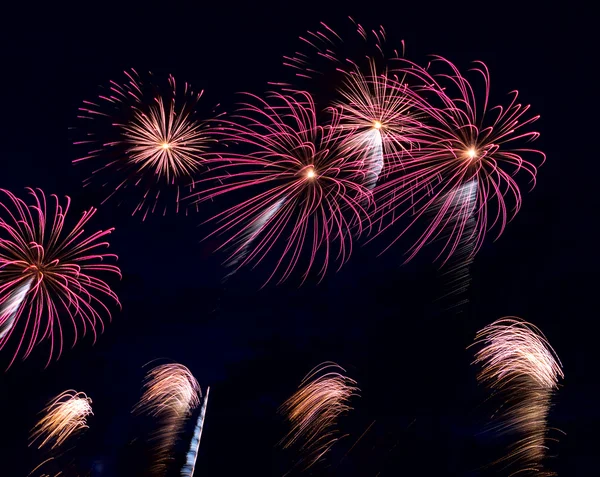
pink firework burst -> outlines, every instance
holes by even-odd
[[[171,203],[179,212],[180,186],[190,187],[192,177],[201,167],[208,153],[209,144],[213,141],[208,120],[197,120],[196,108],[203,92],[195,93],[187,82],[179,89],[173,76],[168,76],[168,87],[161,89],[152,82],[151,75],[145,81],[133,70],[124,72],[128,80],[123,83],[111,82],[108,88],[101,93],[95,101],[85,101],[79,109],[78,119],[82,122],[87,121],[85,137],[75,142],[78,147],[85,148],[85,153],[72,162],[79,163],[92,162],[95,167],[92,175],[85,181],[85,185],[96,182],[109,190],[106,200],[127,187],[136,187],[141,196],[132,214],[142,213],[144,218],[158,208],[165,214]]]
[[[410,155],[413,148],[417,145],[416,140],[421,134],[423,125],[419,119],[421,115],[416,112],[414,94],[407,84],[389,76],[386,70],[379,74],[374,63],[370,63],[370,74],[366,74],[357,67],[347,74],[338,92],[339,98],[333,104],[342,113],[338,126],[346,135],[346,147],[359,151],[365,159],[365,167],[368,172],[368,186],[371,190],[380,179],[388,176],[391,171],[402,166],[402,160]]]
[[[13,336],[19,334],[17,348],[11,364],[22,349],[26,359],[35,345],[46,339],[51,341],[50,361],[57,347],[59,357],[63,346],[63,321],[70,321],[74,330],[74,345],[80,333],[85,334],[89,328],[93,332],[95,341],[98,329],[103,330],[102,314],[111,316],[108,306],[104,303],[103,298],[108,298],[120,305],[117,297],[106,282],[95,275],[104,273],[120,275],[119,267],[106,263],[117,256],[99,251],[109,245],[106,239],[113,229],[86,234],[84,228],[96,212],[94,208],[85,211],[73,228],[69,229],[65,223],[70,207],[70,199],[66,197],[66,205],[61,205],[57,196],[53,195],[54,211],[48,206],[46,197],[41,190],[28,189],[33,200],[29,205],[8,191],[1,190],[9,202],[0,202],[0,349],[4,348]]]
[[[357,150],[363,155],[367,172],[367,187],[372,188],[381,176],[386,176],[392,166],[402,159],[414,145],[413,136],[422,126],[413,106],[413,94],[400,77],[388,73],[388,60],[399,56],[395,49],[390,56],[385,53],[386,32],[382,26],[369,31],[351,18],[352,30],[344,39],[324,22],[317,31],[309,31],[299,39],[308,47],[308,52],[297,52],[293,55],[284,57],[284,65],[292,68],[298,80],[306,80],[306,87],[318,97],[325,96],[328,105],[332,104],[342,114],[337,126],[342,130],[349,133],[347,147]],[[292,84],[279,83],[284,89],[297,90]]]
[[[420,99],[415,101],[416,108],[428,119],[415,140],[418,144],[404,160],[390,179],[379,185],[374,192],[377,201],[380,219],[388,221],[381,231],[385,230],[404,216],[409,224],[392,243],[402,236],[407,229],[424,225],[424,229],[410,249],[408,260],[414,257],[426,244],[439,239],[443,244],[439,256],[445,262],[465,239],[471,244],[470,257],[474,256],[481,246],[484,238],[490,230],[497,228],[499,238],[508,223],[520,209],[522,201],[521,192],[515,176],[524,172],[534,186],[538,167],[546,158],[542,152],[527,147],[527,143],[538,138],[539,132],[531,131],[530,126],[540,117],[529,115],[530,106],[518,103],[518,93],[513,91],[507,106],[489,107],[490,78],[487,66],[477,61],[472,71],[484,81],[481,93],[450,61],[436,56],[433,64],[427,69],[403,59],[398,71],[417,84],[413,88]],[[445,66],[449,71],[437,74],[429,72],[438,65]]]
[[[218,224],[212,235],[227,232],[231,235],[222,246],[234,248],[229,261],[237,268],[252,263],[258,263],[270,254],[275,258],[275,267],[266,282],[278,274],[280,283],[288,278],[304,257],[305,269],[303,282],[314,267],[320,262],[318,274],[322,279],[332,261],[338,261],[340,268],[348,259],[352,251],[353,234],[360,235],[371,200],[370,191],[363,185],[365,174],[360,157],[343,147],[342,135],[336,126],[340,116],[334,117],[332,126],[323,127],[318,123],[314,102],[308,93],[284,94],[272,93],[266,100],[250,95],[251,101],[242,105],[236,117],[237,122],[229,122],[222,130],[225,140],[246,153],[231,152],[211,164],[212,176],[209,180],[217,180],[219,185],[208,187],[198,193],[198,201],[213,199],[222,195],[235,193],[237,203],[209,220]]]

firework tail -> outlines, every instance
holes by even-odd
[[[458,201],[464,203],[461,207],[468,216],[466,220],[457,223],[464,228],[460,233],[461,237],[441,272],[442,288],[442,295],[438,298],[450,310],[460,313],[469,300],[466,294],[472,281],[470,272],[470,268],[474,260],[475,245],[475,218],[473,212],[476,202],[477,180],[462,187],[457,198]]]
[[[194,430],[194,434],[191,441],[190,449],[187,455],[185,464],[181,472],[181,477],[193,477],[195,469],[195,466],[198,455],[200,443],[205,417],[210,387],[208,387],[202,405],[198,419]]]
[[[31,287],[32,279],[29,279],[18,289],[7,297],[7,299],[0,302],[0,342],[12,328],[19,311],[19,309]]]

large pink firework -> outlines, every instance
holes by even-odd
[[[155,457],[152,468],[153,475],[162,475],[166,472],[173,446],[182,427],[192,411],[200,404],[201,389],[198,383],[188,368],[180,364],[172,364],[160,365],[150,370],[146,377],[143,395],[134,408],[134,413],[150,415],[158,420],[158,428],[152,439],[155,444]]]
[[[479,61],[472,70],[483,82],[481,91],[463,75],[456,66],[444,58],[436,57],[430,67],[424,68],[401,58],[398,73],[405,75],[414,84],[416,110],[426,117],[426,127],[421,129],[414,141],[418,144],[402,162],[390,179],[377,186],[375,193],[381,218],[387,222],[382,231],[401,219],[406,223],[397,237],[401,237],[408,228],[423,227],[409,251],[409,260],[427,244],[438,239],[443,243],[439,255],[444,261],[453,254],[461,243],[469,242],[472,256],[479,250],[486,235],[495,228],[499,237],[508,223],[521,208],[522,198],[516,175],[523,172],[534,186],[537,168],[545,159],[544,153],[528,147],[527,143],[538,138],[539,133],[531,130],[531,126],[540,116],[530,116],[529,106],[518,103],[518,93],[513,91],[506,106],[489,107],[490,79],[487,67]],[[437,73],[431,72],[440,64],[448,70]]]
[[[303,455],[298,464],[307,469],[321,460],[339,438],[339,434],[336,428],[338,418],[352,409],[349,404],[350,399],[359,391],[355,381],[342,374],[346,371],[334,362],[325,362],[316,367],[305,377],[297,391],[281,406],[280,410],[286,417],[292,428],[282,441],[284,449],[297,444]]]
[[[360,235],[371,200],[371,194],[364,185],[365,173],[360,156],[345,147],[337,124],[339,116],[333,118],[332,126],[319,125],[313,99],[308,93],[283,94],[273,93],[265,100],[250,95],[250,101],[242,105],[233,122],[228,122],[221,132],[226,141],[243,152],[229,152],[211,163],[211,178],[203,181],[202,191],[198,193],[198,200],[213,199],[226,194],[234,194],[236,203],[210,220],[218,225],[211,235],[228,232],[230,236],[221,247],[232,247],[230,262],[238,268],[251,263],[256,264],[270,254],[274,257],[275,266],[267,281],[278,274],[280,282],[288,278],[301,263],[304,268],[303,281],[312,269],[318,267],[318,277],[323,278],[331,262],[337,261],[340,267],[349,259],[352,250],[353,234]],[[218,186],[207,186],[207,180],[218,181]]]
[[[179,212],[180,186],[189,187],[192,182],[192,177],[201,167],[212,139],[208,121],[197,119],[196,107],[203,93],[195,93],[187,82],[178,88],[173,76],[168,76],[168,87],[162,89],[155,85],[150,74],[142,79],[135,70],[125,71],[126,81],[122,83],[112,82],[94,101],[85,101],[79,112],[83,137],[74,143],[86,151],[73,163],[92,163],[94,173],[86,180],[85,185],[95,182],[107,189],[108,199],[127,187],[135,187],[139,198],[133,213],[142,212],[143,218],[158,208],[163,214],[174,205]]]
[[[48,205],[45,194],[40,190],[27,189],[32,199],[30,205],[7,190],[0,190],[8,201],[0,201],[0,350],[15,337],[17,344],[12,364],[20,351],[24,349],[24,358],[28,357],[35,345],[48,338],[51,344],[49,363],[57,348],[59,357],[63,346],[63,321],[71,322],[74,332],[74,344],[79,335],[91,330],[95,341],[98,330],[103,331],[102,315],[111,316],[109,309],[103,300],[107,298],[119,304],[118,298],[105,281],[97,277],[97,274],[120,274],[119,268],[106,262],[116,259],[116,255],[104,253],[103,249],[109,245],[106,239],[113,229],[87,234],[84,228],[97,211],[93,208],[86,211],[71,229],[67,224],[68,214],[71,202],[67,196],[65,205],[61,205],[58,196],[52,195],[53,208]]]
[[[413,136],[422,125],[413,105],[413,94],[402,78],[388,72],[388,59],[398,57],[398,51],[394,50],[390,55],[385,53],[386,32],[383,27],[369,31],[350,18],[353,27],[351,33],[343,37],[323,22],[318,30],[310,31],[300,38],[307,49],[284,57],[284,64],[294,70],[297,81],[306,80],[306,89],[316,94],[323,93],[327,100],[323,107],[333,105],[341,114],[337,127],[347,133],[348,147],[360,152],[364,159],[364,166],[367,172],[366,183],[368,188],[374,187],[380,177],[388,174],[391,166],[396,165],[414,146]],[[298,90],[292,83],[276,83],[285,89]]]
[[[515,470],[510,474],[551,475],[555,474],[543,470],[543,460],[546,452],[547,428],[547,418],[553,393],[558,387],[558,379],[564,377],[558,357],[540,330],[533,325],[515,317],[507,317],[488,325],[477,334],[475,345],[484,345],[476,354],[475,362],[483,366],[477,379],[501,396],[502,407],[496,418],[500,420],[497,429],[504,433],[514,433],[518,435],[507,456],[497,461]]]

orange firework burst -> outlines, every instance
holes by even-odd
[[[518,473],[541,475],[555,475],[543,470],[542,462],[546,451],[547,418],[553,391],[558,388],[558,379],[564,377],[558,357],[540,330],[533,325],[515,317],[507,317],[499,320],[487,326],[477,334],[475,344],[484,344],[483,348],[477,352],[475,362],[483,365],[477,379],[500,395],[504,400],[501,421],[497,427],[502,433],[517,433],[520,437],[512,446],[507,456],[499,460],[517,468],[511,475]]]
[[[355,381],[340,373],[346,371],[334,362],[325,362],[314,368],[303,380],[298,390],[281,406],[280,411],[290,423],[292,428],[281,442],[284,448],[288,448],[296,443],[300,443],[300,450],[306,454],[298,463],[306,469],[312,466],[322,458],[339,438],[336,424],[339,417],[352,409],[349,405],[349,401],[359,390],[355,385]]]
[[[53,449],[63,445],[65,441],[75,434],[87,428],[87,417],[93,414],[91,406],[92,400],[83,393],[72,390],[67,390],[53,399],[43,411],[44,415],[31,431],[30,441],[30,445],[39,442],[38,449],[44,447],[49,446]]]
[[[147,374],[144,386],[144,392],[139,402],[134,408],[135,413],[150,415],[159,420],[159,427],[152,439],[156,442],[156,456],[152,471],[155,475],[162,475],[166,472],[171,450],[181,428],[193,409],[199,405],[201,393],[199,384],[187,367],[179,364],[166,364],[155,367]]]
[[[158,88],[151,79],[142,79],[135,70],[124,72],[128,80],[121,84],[112,81],[107,90],[100,94],[95,102],[87,101],[79,109],[79,120],[84,121],[94,120],[93,132],[86,131],[84,137],[74,143],[85,148],[84,154],[77,158],[74,163],[93,161],[97,166],[85,184],[97,181],[109,189],[107,199],[128,186],[139,188],[141,197],[133,213],[143,212],[144,218],[158,207],[159,197],[170,196],[179,211],[180,186],[190,186],[192,175],[200,168],[212,140],[207,121],[196,118],[196,106],[204,92],[195,93],[187,83],[178,89],[173,75],[168,77],[168,88]],[[164,214],[167,209],[168,199],[161,208]]]

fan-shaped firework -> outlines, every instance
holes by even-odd
[[[500,236],[507,223],[521,208],[521,192],[514,176],[521,171],[529,175],[534,184],[537,171],[536,165],[522,156],[538,156],[542,163],[545,157],[541,152],[525,147],[524,143],[535,139],[540,135],[528,128],[539,116],[528,116],[529,107],[517,103],[517,91],[513,92],[509,105],[489,108],[490,76],[485,65],[479,61],[473,71],[483,78],[483,90],[481,95],[451,62],[437,56],[434,64],[442,64],[449,68],[449,73],[435,75],[426,69],[402,59],[399,71],[419,84],[413,88],[421,99],[417,101],[417,109],[429,118],[426,128],[421,128],[421,136],[416,139],[418,146],[398,169],[395,177],[377,187],[375,194],[382,217],[389,220],[384,230],[404,216],[411,227],[422,217],[427,216],[424,230],[410,249],[409,260],[425,245],[439,238],[443,243],[439,256],[445,260],[453,254],[468,232],[473,255],[478,251],[486,234],[496,226]]]
[[[198,200],[207,200],[235,192],[241,201],[210,219],[218,225],[211,235],[227,232],[232,234],[221,247],[232,246],[231,262],[240,267],[252,262],[257,263],[270,253],[277,257],[275,267],[267,282],[279,273],[281,282],[288,278],[299,264],[304,253],[306,261],[304,279],[320,260],[319,277],[323,277],[332,261],[338,261],[340,268],[350,257],[353,238],[350,231],[355,225],[357,235],[362,232],[362,221],[365,217],[372,197],[363,184],[365,173],[358,155],[344,148],[336,125],[339,118],[334,118],[333,127],[324,127],[318,124],[314,102],[309,94],[282,95],[273,92],[266,101],[253,97],[257,104],[247,103],[242,106],[237,116],[238,123],[229,122],[222,130],[225,139],[247,149],[249,153],[230,153],[212,162],[212,176],[209,180],[217,180],[219,184],[212,187],[203,185],[203,191],[198,193]]]
[[[168,196],[160,207],[164,214],[172,202],[179,211],[180,186],[190,186],[193,174],[199,170],[212,140],[207,121],[196,120],[195,108],[203,93],[195,93],[187,83],[178,89],[173,75],[168,77],[168,88],[158,88],[150,78],[142,80],[135,70],[125,72],[127,79],[124,83],[111,82],[95,101],[85,101],[79,112],[79,120],[87,122],[84,137],[74,143],[86,149],[84,155],[76,159],[73,163],[92,162],[95,168],[92,175],[85,183],[97,182],[108,190],[108,198],[129,186],[138,187],[140,199],[133,213],[142,212],[144,218],[159,206],[159,197]]]
[[[414,112],[412,93],[406,84],[397,76],[388,74],[388,59],[383,51],[387,33],[381,25],[377,30],[368,31],[350,18],[355,31],[343,38],[323,22],[319,30],[307,32],[301,39],[308,48],[308,52],[297,52],[293,55],[284,57],[284,64],[292,68],[297,78],[309,80],[306,89],[317,94],[325,90],[328,107],[331,103],[342,113],[337,127],[349,133],[347,147],[360,151],[364,159],[364,166],[367,171],[366,184],[369,189],[373,187],[381,175],[386,176],[391,166],[397,163],[413,146],[413,136],[421,124]],[[286,89],[297,90],[292,84],[278,83]],[[395,49],[390,58],[397,58],[399,52]],[[327,91],[334,85],[335,91]]]
[[[342,374],[345,370],[335,363],[325,362],[313,369],[303,380],[297,392],[293,395],[282,405],[280,410],[291,424],[292,428],[282,441],[284,448],[297,444],[304,455],[297,463],[307,469],[317,463],[329,450],[338,439],[336,425],[339,417],[352,409],[349,405],[349,400],[359,390],[355,386],[356,382]]]
[[[155,458],[152,471],[156,475],[162,475],[166,471],[171,452],[179,432],[193,409],[199,405],[201,392],[200,387],[198,383],[187,367],[180,364],[164,364],[156,367],[148,372],[144,386],[144,392],[139,402],[134,408],[134,412],[140,414],[146,414],[157,419],[159,428],[153,436],[156,446]]]
[[[104,272],[120,275],[119,267],[105,263],[117,256],[100,252],[109,245],[105,239],[114,229],[87,234],[84,228],[97,210],[93,208],[86,211],[71,230],[66,224],[71,201],[66,197],[66,205],[61,205],[57,196],[51,195],[54,211],[49,207],[44,193],[40,190],[28,189],[33,200],[29,205],[8,191],[1,190],[9,202],[0,202],[0,348],[4,347],[16,333],[20,335],[13,361],[24,346],[24,358],[28,357],[35,345],[47,338],[51,341],[50,363],[56,347],[60,356],[63,343],[63,320],[68,317],[75,331],[74,343],[79,335],[78,324],[84,335],[90,327],[96,339],[97,329],[103,330],[102,313],[110,317],[110,311],[102,299],[109,298],[119,304],[117,297],[106,282],[95,276]]]
[[[44,415],[31,432],[30,445],[35,444],[40,448],[48,446],[53,449],[62,446],[67,439],[83,430],[88,428],[87,423],[87,417],[93,414],[91,406],[92,401],[83,393],[77,392],[73,390],[69,390],[62,393],[50,402],[47,407],[42,411]]]
[[[501,416],[501,423],[497,426],[502,432],[513,433],[520,435],[507,456],[499,461],[517,468],[511,475],[518,473],[529,473],[533,475],[554,475],[543,471],[542,462],[546,452],[547,417],[553,392],[558,386],[558,379],[564,377],[559,360],[554,351],[538,328],[517,318],[504,318],[487,326],[477,334],[475,345],[484,344],[483,348],[477,352],[475,362],[481,364],[482,369],[478,376],[478,380],[500,395],[503,401]]]

